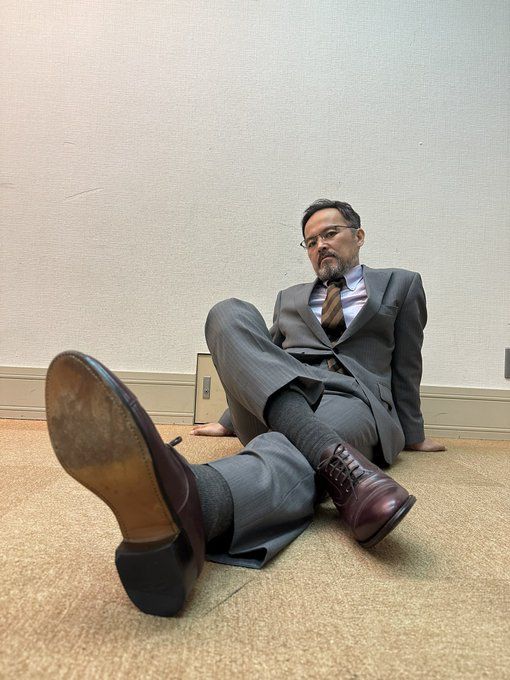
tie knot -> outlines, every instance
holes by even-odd
[[[330,281],[328,283],[328,287],[327,285],[328,290],[334,287],[335,287],[341,290],[344,286],[346,282],[345,277],[341,276],[338,280]]]

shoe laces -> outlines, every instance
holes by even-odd
[[[174,447],[180,443],[182,442],[182,437],[178,436],[164,445],[167,447]]]
[[[341,488],[346,484],[348,484],[345,495],[344,503],[340,503],[335,500],[335,505],[338,507],[346,504],[350,498],[349,488],[357,501],[358,497],[355,486],[356,487],[360,479],[365,473],[361,467],[341,444],[331,457],[320,462],[317,469],[330,479],[334,483]]]

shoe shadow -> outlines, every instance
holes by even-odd
[[[234,601],[237,594],[252,582],[261,577],[260,572],[252,569],[240,567],[233,568],[229,565],[224,565],[206,562],[203,571],[191,593],[186,605],[176,617],[189,619],[202,618],[219,607],[235,605]]]
[[[429,578],[439,570],[442,558],[430,550],[430,546],[418,538],[410,536],[407,530],[403,530],[398,526],[378,544],[370,548],[364,548],[351,538],[349,540],[349,531],[339,517],[336,509],[331,502],[327,502],[317,508],[314,524],[321,531],[331,531],[332,527],[341,534],[345,541],[341,541],[343,546],[347,545],[354,551],[356,558],[363,564],[387,575],[415,579]]]
[[[358,550],[364,554],[365,558],[374,565],[395,576],[421,580],[430,577],[438,570],[438,557],[424,544],[407,536],[401,536],[392,534],[383,539],[380,543],[371,548],[363,548],[358,545]]]

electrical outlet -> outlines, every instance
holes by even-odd
[[[194,424],[216,422],[227,407],[225,392],[211,358],[210,354],[200,353],[197,356],[197,364],[195,380],[195,401]]]

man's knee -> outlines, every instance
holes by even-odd
[[[239,322],[243,315],[247,311],[253,312],[253,310],[257,311],[255,307],[250,303],[236,298],[228,298],[217,303],[211,308],[206,318],[205,329],[206,336],[212,329],[221,330],[232,327],[232,325]]]

